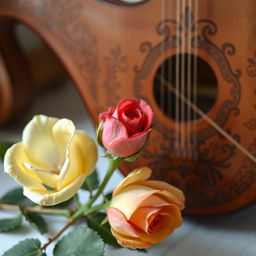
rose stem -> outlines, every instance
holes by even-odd
[[[53,236],[48,239],[48,242],[43,245],[40,249],[41,251],[45,251],[48,246],[49,245],[61,235],[67,228],[73,224],[74,224],[74,221],[70,220],[69,220],[64,227],[60,230]]]
[[[102,193],[106,185],[114,172],[122,159],[120,158],[118,158],[114,160],[113,159],[109,159],[109,165],[105,176],[103,180],[96,193],[87,203],[83,205],[72,215],[70,219],[74,221],[84,215],[84,211],[85,213]]]
[[[43,208],[39,206],[34,206],[36,207],[25,207],[23,208],[29,212],[32,212],[46,214],[50,214],[61,215],[69,217],[72,211],[70,210],[64,210],[48,208]],[[0,210],[17,210],[19,211],[20,209],[18,205],[2,204],[0,204]]]
[[[91,199],[88,203],[88,207],[90,207],[94,202],[102,193],[106,185],[113,174],[113,172],[114,172],[121,161],[123,159],[118,158],[115,160],[109,159],[109,166],[105,176],[101,184],[96,193]]]
[[[91,214],[99,210],[108,208],[109,204],[109,202],[101,204],[100,204],[93,207],[91,207],[83,212],[83,216],[86,216]]]

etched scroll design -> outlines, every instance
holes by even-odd
[[[256,52],[255,50],[254,57],[252,58],[248,58],[247,60],[249,64],[247,68],[247,74],[251,77],[255,77],[256,75]]]
[[[251,119],[243,124],[245,125],[244,126],[248,128],[249,130],[254,131],[256,130],[256,118],[253,118]]]
[[[108,104],[106,105],[113,105],[118,104],[116,103],[122,99],[118,93],[118,89],[122,87],[122,83],[121,82],[118,78],[118,74],[126,71],[128,68],[127,56],[123,55],[122,50],[120,45],[117,46],[117,47],[111,50],[110,55],[105,57],[104,60],[105,65],[106,63],[106,79],[103,86],[106,90],[106,95],[108,95]]]

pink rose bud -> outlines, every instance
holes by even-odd
[[[133,155],[139,152],[146,142],[149,134],[151,130],[151,126],[153,117],[153,113],[151,108],[144,100],[140,99],[125,99],[120,102],[116,107],[110,107],[107,112],[104,112],[99,115],[99,118],[102,122],[99,127],[100,131],[98,129],[98,139],[99,143],[105,147],[108,151],[114,155],[121,157],[128,157]]]
[[[140,248],[147,248],[162,241],[178,227],[182,224],[181,210],[184,208],[184,203],[185,199],[182,191],[162,181],[147,180],[151,174],[151,170],[146,167],[137,169],[130,173],[125,179],[120,182],[113,192],[113,195],[110,206],[107,211],[108,219],[111,226],[111,231],[121,246],[133,249]]]

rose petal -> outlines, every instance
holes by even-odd
[[[126,128],[130,136],[144,131],[143,129],[144,115],[139,105],[139,100],[137,99],[125,99],[121,101],[120,101],[116,108],[115,112],[114,112],[113,116],[122,122]]]
[[[114,140],[113,140],[112,144],[109,145],[108,150],[115,155],[122,157],[128,157],[137,153],[144,145],[151,130],[147,130],[147,131],[136,134],[136,136],[128,137],[130,138],[124,138],[124,137]],[[104,138],[104,134],[102,137]],[[104,142],[103,143],[105,146]]]
[[[134,212],[139,206],[142,202],[152,195],[160,191],[158,190],[153,190],[150,188],[134,185],[130,185],[125,188],[119,193],[112,198],[110,206],[116,208],[122,212],[125,216],[128,221]]]
[[[169,206],[171,204],[165,200],[161,199],[158,195],[162,193],[162,191],[153,190],[156,192],[150,196],[140,203],[139,207],[155,207],[160,208],[165,206]]]
[[[126,129],[124,125],[118,120],[112,117],[110,118],[106,118],[106,119],[103,125],[102,138],[102,142],[105,147],[105,148],[109,150],[112,145],[115,141],[120,139],[124,139],[128,137]]]
[[[174,205],[170,205],[172,206],[164,207],[160,212],[159,210],[158,214],[161,214],[163,218],[162,223],[157,230],[155,230],[151,233],[147,233],[137,230],[136,231],[138,235],[142,240],[153,244],[162,242],[165,238],[171,234],[177,228],[182,224],[182,218],[180,212],[180,210]]]
[[[41,205],[48,206],[55,205],[65,201],[74,196],[75,194],[82,185],[84,181],[87,176],[86,174],[81,174],[83,175],[78,176],[74,181],[67,186],[65,187],[61,190],[57,192],[53,191],[48,191],[44,193],[38,192],[35,190],[25,187],[24,188],[24,195],[34,202]]]
[[[164,194],[168,197],[168,202],[173,203],[174,203],[180,207],[181,211],[184,207],[185,199],[183,192],[179,189],[165,182],[161,181],[152,180],[148,180],[140,183],[142,184],[140,185],[151,187],[152,189],[156,189],[169,192],[168,194]]]
[[[117,232],[127,236],[131,236],[137,238],[139,238],[138,237],[133,227],[127,220],[123,214],[117,209],[113,207],[109,207],[107,210],[108,219],[111,226]]]
[[[152,244],[148,242],[142,240],[138,238],[133,238],[128,236],[124,236],[124,235],[117,232],[112,228],[111,227],[111,231],[113,235],[114,235],[118,242],[121,246],[133,249],[141,249],[148,248],[153,245]]]
[[[65,161],[66,155],[66,149],[69,142],[74,135],[75,131],[75,127],[72,121],[67,119],[61,119],[53,126],[52,131],[53,139],[55,144],[56,144],[59,155],[59,162],[61,165]]]
[[[94,142],[85,132],[81,131],[76,131],[70,142],[67,148],[67,157],[65,163],[62,167],[59,177],[57,188],[59,190],[63,189],[66,186],[75,180],[79,176],[82,174],[90,175],[94,169],[97,158],[97,150],[96,146]]]
[[[49,186],[55,187],[57,183],[57,177],[59,176],[50,173],[37,171],[27,167],[26,163],[29,163],[29,159],[27,157],[28,152],[27,152],[22,143],[15,143],[12,147],[8,149],[5,155],[4,162],[4,170],[20,184],[27,187],[31,188],[35,188],[45,190],[44,186],[41,184],[45,183]]]
[[[129,136],[143,131],[142,127],[143,125],[144,116],[141,111],[141,110],[137,108],[138,109],[131,109],[126,110],[122,113],[121,114],[120,112],[121,116],[120,120],[122,121],[126,128],[129,134]]]
[[[53,173],[49,171],[36,168],[30,164],[26,162],[23,162],[23,164],[26,168],[26,175],[33,175],[33,177],[45,187],[46,186],[57,189],[56,188],[57,186],[58,175]]]
[[[114,114],[113,112],[113,117],[117,118],[118,119],[122,117],[120,116],[125,109],[128,108],[134,108],[132,109],[138,108],[139,104],[138,106],[138,99],[123,99],[125,100],[121,100],[118,104],[116,108]]]
[[[93,139],[85,132],[81,130],[76,130],[74,137],[74,141],[79,149],[80,153],[81,154],[83,163],[82,164],[84,167],[83,172],[88,174],[89,176],[95,169],[95,165],[98,158],[98,154],[96,145]]]
[[[153,112],[151,108],[147,103],[147,102],[141,99],[138,99],[135,98],[131,99],[125,99],[119,102],[119,103],[116,108],[114,113],[113,116],[114,117],[118,119],[122,120],[122,116],[126,109],[131,109],[136,110],[134,109],[139,109],[142,111],[143,115],[143,126],[142,131],[148,130],[150,127],[152,123],[153,117]]]
[[[73,134],[75,130],[73,123],[69,120],[65,119],[60,120],[55,118],[49,117],[42,115],[37,115],[28,123],[23,132],[22,139],[25,147],[31,152],[30,156],[30,160],[38,165],[47,165],[44,169],[51,170],[55,170],[59,168],[59,166],[63,164],[65,159],[65,150],[67,146],[68,142],[70,138]]]
[[[152,207],[139,207],[133,214],[130,219],[130,221],[133,225],[137,227],[143,231],[147,233],[149,228],[148,218],[154,214],[155,213],[159,212],[161,210],[158,208],[155,207],[157,206],[152,205]]]
[[[151,175],[151,169],[147,167],[144,167],[136,169],[128,174],[116,187],[113,192],[113,196],[114,196],[120,192],[123,188],[131,184],[133,184],[147,180]]]
[[[147,103],[147,102],[141,99],[140,98],[139,104],[140,108],[144,114],[143,127],[144,130],[146,130],[150,128],[152,124],[153,118],[154,115],[152,110],[150,106]]]
[[[99,114],[99,119],[103,121],[106,121],[104,120],[108,117],[111,117],[113,114],[115,110],[115,107],[109,107],[107,112],[103,112]]]

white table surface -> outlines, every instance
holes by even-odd
[[[195,256],[256,256],[256,203],[244,209],[229,214],[212,217],[193,217],[185,216],[183,226],[178,229],[162,243],[154,246],[148,250],[148,256],[186,256],[190,255]],[[39,113],[53,116],[71,118],[79,129],[84,129],[92,136],[94,136],[94,128],[87,115],[84,107],[73,85],[68,81],[64,86],[55,88],[46,92],[35,98],[35,102],[28,112],[19,122],[4,128],[0,128],[0,141],[5,140],[18,141],[21,137],[21,132],[24,126],[34,115]],[[23,226],[17,231],[13,231],[4,233],[0,233],[0,255],[19,241],[28,238],[39,238],[42,243],[46,242],[48,236],[51,236],[61,228],[65,222],[65,217],[45,216],[49,226],[49,233],[42,236],[38,233],[29,227],[28,223],[24,222]],[[2,165],[0,165],[0,196],[10,189],[18,185],[7,175],[3,171]],[[143,253],[126,249],[114,249],[107,247],[105,251],[106,256],[126,256],[147,255]],[[122,179],[122,175],[117,172],[112,178],[107,190],[111,189]],[[102,177],[106,167],[107,163],[104,158],[100,158],[97,165]],[[0,219],[14,216],[16,212],[10,211],[0,211]],[[47,250],[47,255],[50,256],[53,246],[49,246]],[[81,198],[86,195],[80,194]],[[103,151],[100,151],[101,156]]]

